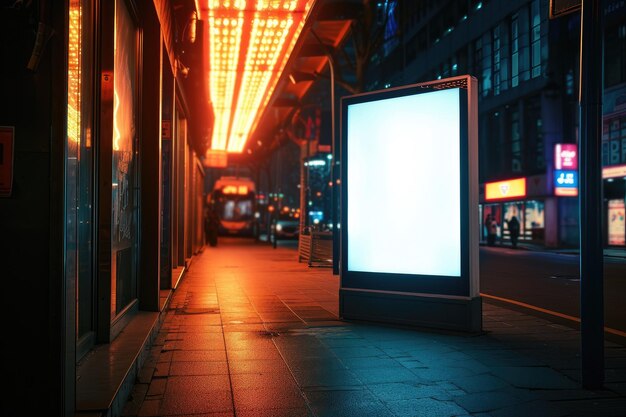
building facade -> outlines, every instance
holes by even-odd
[[[0,131],[2,143],[1,248],[6,299],[2,309],[7,320],[3,370],[10,388],[1,406],[2,415],[72,415],[89,412],[119,415],[158,328],[162,311],[182,275],[204,243],[202,223],[204,170],[198,157],[206,148],[200,126],[194,121],[199,102],[208,101],[192,72],[203,73],[191,57],[199,41],[196,2],[179,0],[125,0],[103,1],[71,0],[60,2],[4,2],[1,6],[2,96],[0,103]]]
[[[478,79],[479,89],[480,220],[483,239],[487,235],[483,221],[489,213],[498,221],[500,239],[508,240],[507,220],[515,214],[521,222],[521,239],[550,247],[574,247],[578,245],[577,153],[578,131],[578,89],[580,30],[580,12],[549,20],[549,0],[480,1],[476,0],[427,1],[394,1],[395,19],[388,18],[389,36],[370,73],[369,90],[469,73]],[[624,247],[624,159],[625,155],[624,126],[625,91],[626,5],[623,0],[605,1],[605,76],[603,152],[605,209],[603,214],[605,245]]]

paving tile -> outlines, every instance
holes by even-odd
[[[261,360],[282,359],[281,355],[275,346],[265,348],[250,348],[237,350],[229,349],[228,354],[229,361],[248,360]]]
[[[270,387],[247,389],[234,389],[233,395],[234,395],[235,408],[238,415],[240,410],[265,410],[279,408],[305,408],[305,401],[301,392],[293,384],[292,386]]]
[[[252,374],[233,374],[230,378],[233,389],[260,389],[270,387],[277,387],[290,386],[295,384],[293,377],[289,374],[285,373],[256,373]]]
[[[150,417],[161,416],[160,411],[161,400],[152,400],[148,399],[143,402],[137,415],[140,417]]]
[[[198,393],[204,393],[216,391],[230,391],[230,381],[228,375],[206,375],[202,376],[175,376],[169,377],[166,390],[166,396],[172,396],[181,395],[185,396],[190,395],[192,396]]]
[[[626,415],[626,397],[618,398],[597,399],[593,401],[567,401],[559,402],[560,407],[568,411],[571,416],[576,417],[601,416],[622,417]]]
[[[375,347],[369,346],[364,347],[360,346],[353,347],[340,347],[331,349],[334,354],[340,358],[368,357],[377,357],[385,354],[382,350]]]
[[[393,415],[387,406],[379,401],[370,392],[361,390],[338,391],[305,391],[305,395],[311,408],[317,417],[335,417],[372,416],[389,417]]]
[[[367,389],[373,393],[378,399],[386,403],[387,402],[402,400],[425,398],[433,397],[447,393],[444,389],[435,385],[427,385],[416,383],[403,382],[403,383],[372,384],[367,386]]]
[[[293,371],[293,375],[299,386],[303,388],[312,387],[334,387],[357,386],[362,385],[361,381],[349,370],[341,369],[330,369],[319,368],[315,369],[310,369]]]
[[[169,373],[170,363],[162,362],[164,363],[158,363],[155,367],[154,372],[152,377],[154,378],[165,377],[169,375]]]
[[[273,408],[275,409],[259,410],[237,410],[237,417],[315,417],[313,413],[309,409],[305,408]]]
[[[177,414],[176,417],[235,417],[235,416],[234,412],[230,411],[228,412],[207,413],[193,414]]]
[[[186,350],[182,351],[172,351],[172,362],[194,362],[217,361],[226,361],[227,358],[225,350]]]
[[[353,369],[352,371],[357,378],[364,384],[374,384],[400,382],[413,382],[417,383],[423,380],[410,370],[400,365],[367,369]]]
[[[333,356],[313,357],[298,357],[297,354],[286,358],[286,363],[289,369],[293,371],[304,371],[308,369],[324,368],[325,369],[347,369],[347,367],[344,363],[344,361]]]
[[[147,392],[146,395],[152,397],[157,396],[161,396],[165,393],[167,382],[167,378],[160,378],[158,379],[153,379],[150,384]]]
[[[406,417],[454,417],[467,414],[466,410],[465,410],[454,403],[449,401],[441,401],[430,398],[423,398],[421,399],[413,399],[388,402],[387,405],[392,412],[397,416]]]
[[[228,363],[231,374],[264,373],[282,373],[289,374],[289,369],[282,359],[265,359],[263,360],[232,360]]]
[[[190,361],[186,362],[173,362],[170,367],[169,376],[179,376],[184,375],[188,376],[197,375],[205,375],[228,374],[229,370],[226,361],[209,361],[207,362]]]
[[[521,388],[538,389],[571,389],[579,387],[574,381],[551,369],[546,367],[494,367],[492,370],[493,374],[514,386]]]
[[[453,401],[461,407],[471,413],[482,412],[489,412],[514,405],[526,402],[506,392],[498,391],[491,391],[489,392],[484,392],[468,394],[454,397]]]
[[[486,375],[481,375],[459,378],[453,381],[453,384],[459,387],[469,393],[473,393],[491,391],[507,387],[509,386],[505,381],[492,375],[484,374]]]
[[[417,377],[424,381],[442,381],[455,380],[459,378],[474,376],[478,373],[467,368],[451,367],[429,367],[427,368],[415,368],[411,370]]]
[[[233,411],[232,397],[230,391],[215,391],[211,392],[201,392],[190,395],[181,395],[165,396],[158,411],[163,415],[195,414],[202,413],[229,411]]]
[[[569,412],[564,409],[559,407],[555,404],[540,400],[539,400],[529,402],[515,405],[490,412],[491,416],[496,417],[526,417],[530,416],[535,417],[564,417],[569,415]],[[588,415],[584,417],[597,417],[593,415]]]
[[[384,368],[397,367],[402,364],[396,360],[390,358],[368,357],[345,357],[340,360],[348,369],[369,369]]]

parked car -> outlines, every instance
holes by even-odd
[[[277,218],[273,222],[271,226],[271,240],[274,241],[280,239],[297,239],[299,236],[299,232],[300,220],[298,215],[291,212],[284,212],[279,214]]]

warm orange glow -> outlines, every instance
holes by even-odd
[[[274,89],[303,27],[314,0],[208,0],[209,74],[210,91],[215,118],[211,148],[236,153],[242,152],[246,142],[253,131],[270,99]]]
[[[222,192],[224,194],[230,194],[247,195],[249,191],[248,187],[244,185],[228,185],[223,187]]]
[[[118,111],[120,103],[117,90],[118,89],[114,88],[114,109],[113,128],[114,132],[113,133],[113,150],[118,151],[120,150],[119,142],[121,137],[117,121],[118,119]]]
[[[519,178],[510,180],[488,183],[485,184],[485,201],[507,199],[526,196],[526,178]]]
[[[67,116],[67,131],[68,139],[76,143],[80,143],[81,109],[80,111],[81,103],[81,6],[79,1],[71,1],[69,12],[69,31],[68,54],[68,93]]]

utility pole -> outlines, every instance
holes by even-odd
[[[580,267],[581,287],[580,291],[582,380],[583,386],[588,389],[597,389],[602,387],[604,382],[604,340],[603,253],[602,226],[602,161],[601,156],[603,69],[603,41],[604,29],[602,0],[583,0],[581,14],[580,75],[579,97],[580,113],[580,138],[579,142],[580,168]]]

